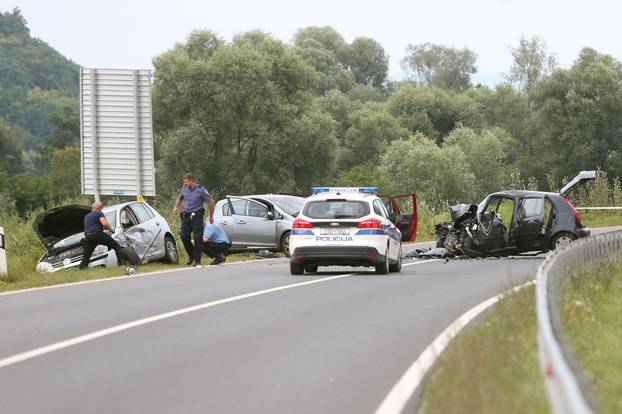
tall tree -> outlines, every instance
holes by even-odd
[[[169,184],[184,171],[193,170],[210,189],[220,192],[276,191],[283,187],[293,188],[308,182],[320,174],[330,174],[331,157],[336,153],[333,120],[312,106],[316,79],[315,71],[301,59],[290,47],[262,32],[255,31],[241,34],[235,37],[232,42],[219,45],[207,59],[189,56],[187,47],[178,47],[155,58],[154,110],[157,115],[156,130],[158,141],[159,183]],[[326,151],[296,151],[296,139],[304,141],[313,148],[314,142],[325,144]],[[301,154],[308,160],[315,160],[312,166],[299,169],[300,164],[292,165],[291,160],[300,158]],[[319,129],[308,130],[311,124],[319,126],[326,136],[311,133]],[[318,169],[317,162],[322,162],[330,168]],[[314,153],[322,157],[322,161],[316,160]]]
[[[383,47],[373,39],[365,37],[357,37],[347,49],[346,60],[349,68],[353,75],[356,82],[367,86],[380,87],[383,85],[387,77],[388,69],[388,57],[385,52]]]
[[[5,172],[12,175],[18,173],[22,166],[22,155],[20,147],[12,135],[8,127],[0,120],[0,173]]]
[[[461,92],[471,87],[471,75],[477,72],[476,64],[477,54],[466,48],[458,49],[437,44],[426,43],[415,45],[411,44],[407,46],[407,54],[402,60],[402,68],[412,74],[417,84]]]
[[[519,45],[509,48],[513,58],[513,63],[508,74],[505,79],[520,91],[527,92],[535,85],[535,83],[544,77],[550,75],[557,66],[557,62],[555,56],[548,53],[547,49],[546,42],[537,36],[528,39],[523,36],[519,41]]]
[[[599,53],[591,48],[584,48],[571,68],[567,70],[557,70],[530,90],[531,105],[536,110],[532,127],[532,132],[537,141],[532,162],[540,167],[537,173],[539,178],[543,179],[546,173],[551,172],[557,179],[574,175],[579,170],[600,168],[613,177],[622,175],[622,63],[608,55]]]

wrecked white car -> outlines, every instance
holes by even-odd
[[[136,202],[127,202],[103,208],[104,215],[115,231],[112,236],[124,249],[129,254],[122,260],[134,264],[161,261],[174,264],[178,262],[179,257],[174,237],[166,220],[154,209],[146,203]],[[36,266],[37,271],[43,273],[78,267],[82,259],[83,248],[82,243],[84,238],[83,227],[84,216],[90,212],[90,207],[83,205],[66,205],[49,209],[36,218],[33,227],[46,249]],[[118,262],[115,251],[101,245],[95,248],[88,267],[108,267],[117,266]]]

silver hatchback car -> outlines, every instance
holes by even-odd
[[[289,237],[293,221],[300,211],[304,202],[304,198],[295,196],[266,194],[268,195],[236,196],[228,196],[224,199],[217,202],[215,210],[215,222],[223,228],[232,244],[232,251],[244,251],[265,249],[272,251],[283,251],[289,258]]]
[[[106,218],[115,231],[112,237],[124,248],[132,248],[142,263],[161,261],[177,264],[179,257],[174,237],[166,220],[152,207],[146,203],[136,202],[127,202],[103,208],[103,212]],[[38,216],[33,225],[35,231],[46,248],[45,252],[37,264],[37,271],[43,273],[78,267],[82,259],[84,234],[83,229],[84,216],[91,211],[90,207],[83,205],[66,205],[50,209]],[[88,267],[116,267],[118,263],[115,251],[101,245],[95,248]]]

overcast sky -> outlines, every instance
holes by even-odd
[[[491,85],[502,79],[512,60],[507,46],[517,43],[521,35],[529,36],[538,35],[547,42],[550,50],[556,54],[562,66],[570,66],[583,46],[588,46],[622,59],[620,20],[622,13],[622,1],[608,0],[435,0],[419,1],[375,0],[276,0],[260,1],[226,0],[178,0],[172,1],[124,0],[75,1],[71,0],[0,0],[0,11],[8,11],[18,6],[29,23],[31,34],[42,39],[78,64],[88,67],[150,68],[152,58],[185,38],[192,29],[211,29],[228,40],[236,33],[259,28],[288,43],[297,29],[306,26],[333,26],[349,42],[358,36],[372,37],[383,45],[390,58],[390,78],[401,79],[405,76],[399,64],[407,45],[429,42],[473,49],[478,55],[476,81]]]

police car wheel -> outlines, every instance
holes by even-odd
[[[398,260],[395,264],[391,264],[389,267],[390,271],[398,273],[401,272],[402,264],[402,253],[401,246],[398,255]]]
[[[175,242],[170,236],[166,236],[164,239],[165,255],[164,259],[166,263],[173,264],[178,264],[179,260],[179,255],[176,246]]]
[[[389,273],[389,267],[388,248],[387,250],[387,254],[385,254],[385,257],[383,262],[375,265],[375,273],[378,274],[385,275]]]
[[[305,265],[304,268],[305,272],[310,273],[316,273],[318,270],[318,266],[316,265]]]
[[[293,275],[300,275],[304,274],[304,264],[302,263],[296,263],[290,262],[290,273]]]
[[[280,248],[286,257],[290,257],[290,253],[289,249],[290,243],[290,232],[288,231],[286,232],[285,232],[281,238],[280,244]]]

